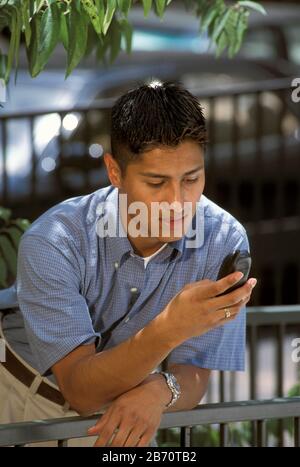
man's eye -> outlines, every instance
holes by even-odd
[[[148,181],[148,185],[151,187],[158,187],[162,186],[164,182],[156,183],[149,183]]]
[[[187,179],[186,182],[189,183],[194,183],[198,181],[198,176],[197,178],[191,179]]]

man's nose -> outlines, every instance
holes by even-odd
[[[176,211],[183,211],[184,205],[184,193],[183,188],[180,184],[176,185],[171,188],[170,189],[168,196],[168,203],[173,206],[171,207]]]

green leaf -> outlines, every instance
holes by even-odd
[[[2,55],[0,51],[0,79],[4,80],[5,76],[5,74],[7,66],[7,55]]]
[[[222,31],[216,43],[217,47],[217,57],[220,57],[222,53],[228,45],[227,35],[225,31]]]
[[[103,25],[103,33],[105,36],[107,32],[113,18],[116,8],[116,0],[108,0],[107,4],[107,8],[105,14]]]
[[[151,9],[152,5],[152,0],[143,0],[144,14],[145,17],[147,17]]]
[[[6,222],[10,219],[11,215],[11,210],[9,209],[5,209],[7,208],[0,207],[0,219],[1,219]]]
[[[29,4],[30,0],[25,0],[21,3],[22,13],[22,17],[23,25],[25,33],[25,39],[26,45],[28,48],[30,43],[31,37],[31,31],[30,24],[29,19],[30,21]]]
[[[116,58],[120,50],[121,46],[121,41],[122,35],[121,28],[118,22],[114,20],[111,24],[110,31],[110,62],[112,63]]]
[[[9,9],[7,10],[10,18],[9,28],[11,32],[11,36],[7,58],[7,62],[6,67],[4,79],[6,84],[7,83],[11,72],[20,40],[20,30],[17,29],[19,24],[18,19],[18,14],[15,7],[8,7]]]
[[[203,31],[205,31],[215,19],[218,15],[218,10],[214,7],[216,6],[212,5],[207,10],[201,17],[201,26],[200,30]]]
[[[249,1],[243,0],[244,1],[239,1],[238,4],[239,5],[243,7],[249,8],[254,10],[264,15],[268,14],[267,13],[265,9],[262,5],[258,3],[253,1]]]
[[[104,20],[105,14],[105,6],[103,0],[95,0],[96,7],[97,9],[97,14],[99,19],[100,29],[102,33],[103,31]]]
[[[96,7],[92,0],[81,0],[84,9],[89,17],[92,24],[97,34],[100,35],[102,31],[102,26],[98,12]]]
[[[126,50],[126,51],[129,55],[130,51],[131,53],[132,43],[133,29],[131,24],[125,19],[124,19],[120,21],[120,22],[122,34],[125,40]]]
[[[41,13],[37,13],[39,14],[34,15],[31,21],[31,39],[29,48],[27,50],[28,62],[29,66],[29,70],[32,77],[36,76],[38,73],[38,66],[37,62],[38,58],[38,49],[40,38],[41,17]]]
[[[24,232],[30,227],[31,223],[26,219],[17,219],[15,220],[10,222],[10,225],[14,225],[15,226],[22,232]]]
[[[165,10],[166,4],[166,0],[155,0],[156,7],[158,16],[161,18],[162,18]]]
[[[0,237],[0,250],[8,268],[8,271],[13,275],[11,276],[16,277],[17,269],[17,254],[11,243],[5,234],[1,234]]]
[[[228,10],[227,10],[220,21],[216,21],[216,22],[212,36],[212,40],[215,41],[216,41],[221,33],[225,27],[227,21],[232,13],[232,10],[230,9]]]
[[[84,54],[86,49],[87,43],[88,24],[87,24],[85,15],[79,13],[75,6],[72,6],[71,12],[70,12],[68,24],[69,36],[69,45],[67,63],[66,78],[71,73],[74,68],[78,65]]]
[[[68,50],[69,44],[69,34],[67,22],[67,18],[65,14],[61,14],[60,23],[60,38],[66,51]]]
[[[123,14],[127,17],[128,14],[131,6],[132,1],[130,0],[117,0],[117,3],[119,8]]]
[[[244,37],[246,31],[248,26],[248,15],[242,14],[240,13],[237,23],[235,40],[235,44],[233,50],[233,55],[234,55],[240,50]]]
[[[8,285],[7,280],[8,276],[8,272],[6,264],[4,260],[5,259],[0,256],[0,288],[6,288]]]
[[[22,234],[19,229],[13,226],[9,226],[7,229],[3,229],[2,232],[5,232],[10,239],[12,243],[16,250],[18,250],[19,245]]]
[[[38,46],[38,55],[36,63],[35,73],[38,74],[44,68],[58,41],[60,36],[60,17],[61,17],[59,9],[56,3],[53,3],[43,12],[41,20],[40,39]]]

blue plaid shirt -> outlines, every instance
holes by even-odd
[[[98,349],[101,345],[101,334],[129,310],[128,314],[116,327],[106,345],[106,349],[119,344],[135,334],[161,312],[167,304],[185,284],[204,279],[215,280],[223,258],[236,249],[250,249],[244,227],[231,215],[202,194],[193,223],[202,240],[195,248],[188,248],[186,235],[177,241],[170,243],[151,259],[145,269],[143,258],[135,254],[126,235],[100,238],[96,228],[100,216],[98,208],[99,203],[109,200],[116,209],[116,215],[119,219],[118,202],[118,189],[109,186],[88,195],[76,197],[60,203],[49,210],[36,220],[22,238],[19,250],[16,287],[0,292],[0,307],[15,306],[14,312],[4,316],[4,334],[15,350],[42,374],[49,375],[50,367],[78,346],[95,342]],[[190,364],[205,368],[224,370],[244,370],[245,346],[245,307],[236,319],[203,335],[189,339],[173,350],[168,357],[168,362]],[[130,308],[133,288],[137,289],[137,298]],[[23,319],[27,337],[23,328]]]

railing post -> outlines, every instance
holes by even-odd
[[[62,440],[58,440],[58,447],[68,447],[68,440],[66,439]]]
[[[190,447],[191,445],[191,434],[192,427],[188,426],[184,427],[182,427],[180,431],[180,446],[183,447]]]
[[[277,362],[278,368],[276,373],[277,375],[277,396],[282,397],[284,392],[283,387],[284,362],[283,355],[284,338],[285,332],[285,325],[280,323],[277,327]],[[284,447],[284,422],[281,418],[278,422],[278,447]]]
[[[300,417],[295,417],[294,422],[294,446],[299,448],[300,446]]]
[[[266,428],[265,421],[263,420],[258,420],[257,423],[257,435],[256,446],[259,447],[265,447],[266,445]]]
[[[229,443],[229,435],[228,424],[221,423],[220,426],[220,446],[223,447],[227,447]]]

